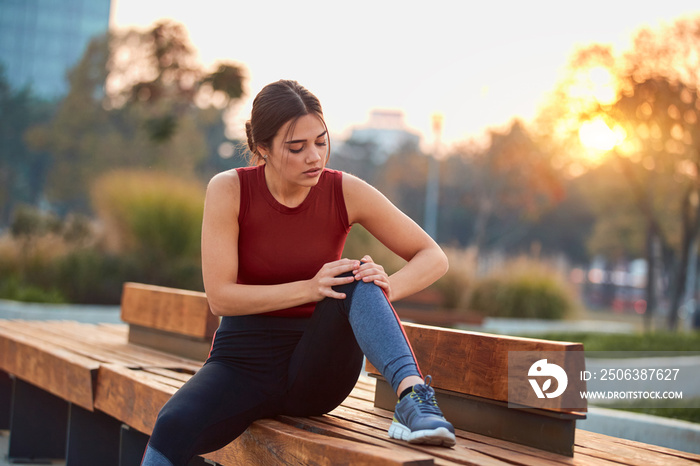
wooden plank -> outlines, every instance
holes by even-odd
[[[169,369],[160,368],[156,367],[146,367],[142,369],[148,373],[159,375],[177,382],[171,382],[171,384],[179,383],[181,385],[188,381],[192,374],[176,371]]]
[[[177,388],[167,384],[160,383],[148,374],[138,370],[132,370],[118,365],[106,364],[99,367],[95,395],[95,407],[145,434],[151,435],[159,410],[177,390]]]
[[[587,442],[590,439],[595,439],[633,447],[643,450],[647,450],[653,452],[691,460],[696,463],[700,463],[700,454],[681,451],[669,448],[640,442],[606,435],[587,431],[581,431],[579,437],[583,442]]]
[[[431,454],[457,462],[478,462],[479,454],[511,464],[576,465],[605,466],[616,464],[604,459],[592,458],[585,455],[578,455],[578,458],[571,458],[542,450],[461,430],[456,428],[458,450],[450,450],[438,449],[434,451],[430,447],[412,446],[416,448],[429,448]],[[386,436],[386,432],[391,422],[392,412],[372,407],[368,403],[347,399],[341,405],[322,419],[327,422],[326,418],[333,418],[354,424],[353,430],[361,430],[361,426],[367,426],[375,429],[379,437]],[[454,451],[459,451],[457,455],[453,457]],[[464,447],[470,452],[465,452]]]
[[[121,306],[121,317],[124,322],[190,336],[211,339],[219,324],[219,319],[210,312],[205,293],[156,286],[133,283],[124,283]]]
[[[41,331],[43,339],[61,347],[104,363],[115,363],[134,368],[151,366],[164,367],[195,373],[202,366],[201,362],[128,343],[125,332],[115,336],[112,332],[105,333],[100,331],[100,326],[89,324],[69,323],[61,321],[13,321],[9,322],[5,321],[0,324],[15,332],[27,335],[34,335]]]
[[[202,363],[197,361],[128,343],[125,333],[116,334],[110,331],[102,333],[100,325],[59,321],[0,321],[0,326],[18,334],[22,334],[29,337],[40,333],[43,340],[60,347],[103,363],[115,363],[134,368],[153,366],[160,367],[166,367],[191,373],[195,372],[201,367]]]
[[[552,361],[566,366],[567,370],[577,371],[585,369],[583,345],[579,343],[555,342],[551,341],[487,334],[405,323],[404,327],[423,374],[433,376],[433,386],[437,388],[499,401],[509,402],[508,381],[509,352],[517,351],[540,352],[550,352],[562,355],[562,361]],[[571,412],[571,400],[566,393],[560,397],[546,400],[546,408],[554,411]],[[538,406],[535,395],[528,383],[523,383],[522,397],[530,402],[529,406]],[[368,362],[365,369],[370,373],[379,374],[378,370]],[[576,395],[577,391],[569,390],[572,395]],[[585,410],[585,406],[576,410]],[[569,380],[570,384],[577,382]]]
[[[381,433],[380,429],[357,422],[348,422],[330,415],[320,415],[322,416],[305,417],[279,416],[275,418],[280,421],[291,426],[311,432],[352,441],[379,446],[402,452],[415,452],[411,445],[405,442],[400,442],[389,438],[386,432]]]
[[[387,466],[392,465],[432,465],[435,461],[428,455],[397,451],[357,442],[328,436],[302,430],[273,419],[262,419],[252,424],[243,434],[230,444],[219,451],[202,456],[222,464],[249,464],[264,465],[297,464],[332,465],[342,464]]]
[[[588,455],[620,460],[624,460],[624,464],[644,466],[644,465],[675,466],[695,465],[700,464],[700,455],[642,443],[603,435],[586,431],[578,431],[576,440],[577,452],[584,452]]]
[[[45,321],[14,321],[6,323],[0,323],[2,327],[22,335],[35,338],[40,336],[42,342],[47,343],[98,362],[118,363],[127,366],[135,366],[134,360],[111,353],[109,347],[115,344],[108,341],[101,341],[93,326],[89,324],[84,324],[82,332],[66,331],[59,322]],[[111,333],[108,338],[112,338]]]
[[[99,366],[96,361],[73,353],[64,349],[42,342],[40,333],[31,338],[11,332],[0,326],[0,369],[5,371],[50,393],[91,411],[93,410],[93,377]]]
[[[409,451],[429,455],[435,459],[438,464],[482,466],[503,466],[512,464],[467,448],[463,442],[459,442],[454,448],[448,448],[424,445],[415,445],[389,438],[387,432],[390,421],[384,426],[378,426],[371,421],[382,419],[380,418],[372,419],[372,416],[362,415],[355,417],[351,409],[346,411],[350,414],[345,418],[337,414],[345,410],[340,406],[332,414],[311,418],[303,418],[281,417],[282,421],[301,429],[350,439],[388,448],[393,452]]]
[[[97,326],[100,330],[111,333],[117,336],[128,337],[128,325],[117,323],[98,323]]]
[[[376,438],[386,438],[388,429],[391,423],[392,412],[375,408],[371,411],[366,411],[367,403],[349,400],[345,400],[342,405],[329,413],[330,417],[357,425],[352,428],[358,430],[363,430],[368,433],[372,432]],[[473,444],[458,437],[456,446],[450,448],[436,447],[421,445],[411,445],[412,448],[453,463],[484,466],[512,464],[512,458],[503,458],[507,453],[498,458],[474,449]],[[399,445],[408,445],[403,441],[391,440]],[[519,455],[532,463],[533,458],[523,455]]]

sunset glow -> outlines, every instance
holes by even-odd
[[[329,14],[327,4],[317,0],[288,3],[201,1],[196,4],[182,0],[113,0],[113,28],[147,27],[159,19],[169,18],[185,25],[203,63],[208,65],[222,59],[244,64],[248,74],[245,99],[238,105],[232,126],[241,132],[253,97],[267,83],[282,78],[296,79],[322,100],[330,133],[346,136],[354,126],[365,124],[372,108],[402,109],[408,127],[421,133],[426,143],[431,140],[431,113],[444,113],[442,137],[445,144],[482,135],[487,128],[501,127],[515,117],[527,122],[535,116],[546,94],[555,85],[557,74],[577,47],[592,43],[605,43],[624,51],[637,28],[657,25],[697,11],[697,0],[675,0],[637,4],[633,9],[622,3],[593,0],[572,14],[567,3],[550,1],[538,8],[549,13],[542,14],[526,2],[487,2],[465,9],[457,3],[440,0],[419,6],[396,1],[376,2],[362,0],[348,4],[341,15]],[[604,105],[613,102],[616,87],[607,68],[592,68],[580,90]]]
[[[620,127],[616,125],[612,130],[608,125],[601,117],[597,117],[585,122],[580,126],[579,133],[579,138],[582,144],[588,148],[603,152],[608,151],[612,149],[623,141],[626,135],[624,130]]]

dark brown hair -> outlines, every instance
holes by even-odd
[[[281,127],[290,120],[294,120],[289,131],[293,131],[295,122],[299,117],[310,114],[316,115],[327,129],[323,116],[321,104],[317,97],[297,82],[292,80],[281,80],[267,85],[258,93],[253,102],[251,117],[245,124],[248,147],[251,153],[250,164],[256,165],[262,162],[262,155],[259,150],[260,146],[270,150],[273,139]],[[330,142],[329,137],[327,133],[328,147],[328,154],[330,154]]]

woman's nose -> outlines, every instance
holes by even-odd
[[[307,161],[309,163],[314,163],[322,159],[322,157],[325,152],[325,148],[321,148],[313,146],[309,152],[308,150]]]

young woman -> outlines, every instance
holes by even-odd
[[[212,179],[207,189],[202,232],[202,259],[204,284],[212,312],[222,318],[206,363],[162,408],[144,457],[143,465],[184,465],[194,455],[221,448],[241,434],[255,420],[279,415],[308,416],[325,414],[339,405],[353,389],[361,370],[363,354],[382,372],[399,397],[389,436],[411,442],[450,446],[455,444],[454,429],[437,406],[429,380],[425,383],[402,327],[390,303],[412,294],[433,283],[446,272],[449,263],[441,249],[424,231],[371,186],[354,176],[325,168],[330,153],[329,137],[318,98],[294,81],[280,81],[267,85],[254,99],[251,118],[246,127],[252,166],[220,173]],[[367,255],[359,259],[340,258],[350,226],[358,223],[408,263],[391,277]]]

